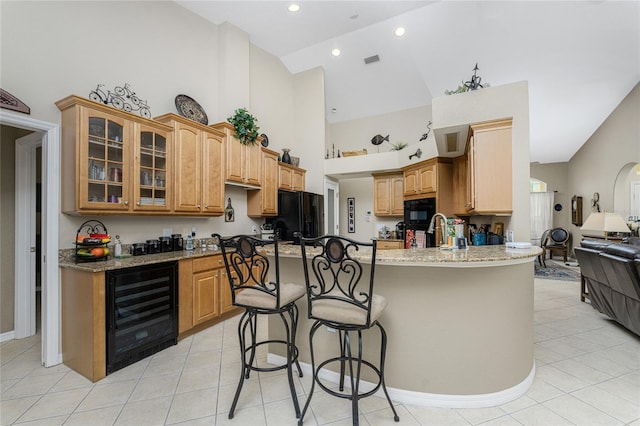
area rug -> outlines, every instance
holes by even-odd
[[[554,262],[546,261],[546,268],[539,265],[537,259],[534,264],[535,266],[535,277],[538,278],[555,280],[574,281],[580,281],[580,273],[569,268],[563,266]]]

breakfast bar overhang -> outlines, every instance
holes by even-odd
[[[504,246],[472,246],[465,250],[442,250],[435,248],[408,250],[377,250],[375,270],[375,292],[385,297],[389,303],[380,320],[387,332],[388,342],[385,370],[387,388],[393,400],[418,405],[461,408],[486,407],[509,402],[523,395],[532,383],[535,373],[533,330],[534,276],[533,263],[541,248],[509,249]],[[280,245],[279,252],[281,282],[304,283],[300,246]],[[299,301],[300,316],[296,342],[299,349],[299,359],[310,375],[309,330],[312,323],[307,316],[306,297]],[[325,328],[317,332],[314,344],[317,360],[326,359],[338,353],[338,340],[335,333]],[[378,358],[379,333],[364,336],[364,358]],[[269,362],[278,362],[285,358],[283,354],[270,347]],[[270,321],[269,338],[280,338],[280,327],[272,326],[276,321]],[[371,377],[365,368],[363,374],[364,386]],[[337,381],[337,374],[330,373],[325,379]],[[359,260],[366,264],[367,255],[365,251]]]

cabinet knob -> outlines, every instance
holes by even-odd
[[[123,204],[128,206],[129,204],[128,200],[126,200],[123,202],[125,203]]]
[[[139,201],[135,204],[138,206],[142,205],[141,204],[141,202]]]
[[[204,205],[206,206],[203,208],[208,209],[208,205]]]
[[[200,209],[201,207],[201,205],[197,205],[197,208]]]

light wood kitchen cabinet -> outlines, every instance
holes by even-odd
[[[436,198],[436,211],[449,216],[454,214],[453,159],[441,157],[435,157],[403,168],[404,186],[404,200],[412,200],[424,198]]]
[[[178,308],[179,326],[179,337],[181,338],[228,318],[239,313],[242,309],[232,305],[230,286],[222,256],[218,254],[191,259],[184,259],[179,262],[179,304]]]
[[[260,189],[247,191],[247,216],[252,217],[278,216],[278,180],[279,176],[278,159],[278,153],[264,148],[261,149],[262,161],[262,176],[261,178],[262,184]]]
[[[231,311],[238,310],[233,304],[231,289],[228,275],[226,271],[226,268],[222,268],[220,288],[220,313],[221,315]],[[237,277],[236,272],[232,272],[233,276]]]
[[[306,170],[294,166],[287,163],[279,162],[279,189],[294,191],[305,191],[305,180]]]
[[[171,212],[172,146],[172,129],[160,123],[95,102],[72,95],[55,103],[62,113],[61,169],[62,188],[61,207],[63,212],[71,214],[116,214],[139,213],[149,214],[158,213],[167,214]]]
[[[261,174],[262,158],[260,142],[262,138],[258,138],[258,142],[254,145],[243,145],[239,140],[234,137],[235,129],[230,123],[224,122],[215,124],[209,127],[219,130],[225,134],[226,156],[226,170],[225,179],[226,183],[258,187],[261,185]]]
[[[459,216],[464,216],[468,215],[467,210],[467,184],[468,186],[467,177],[467,155],[463,155],[458,157],[454,158],[453,163],[453,213]]]
[[[403,175],[399,173],[382,173],[380,174],[373,174],[374,182],[374,215],[378,216],[397,217],[402,217],[404,214],[404,182]]]
[[[96,273],[67,268],[60,268],[61,278],[61,330],[62,358],[64,364],[94,382],[106,377],[106,328],[105,272]]]
[[[467,168],[466,209],[469,214],[512,214],[512,123],[510,119],[470,125],[471,129],[467,149]]]
[[[412,197],[420,198],[422,196],[436,191],[437,185],[437,163],[436,159],[431,159],[407,167],[403,169],[404,183],[404,193],[405,199]]]
[[[404,241],[400,240],[377,240],[377,248],[378,250],[399,249],[403,249],[404,247]]]
[[[175,213],[217,216],[223,215],[224,210],[224,178],[223,174],[225,153],[225,134],[183,117],[169,113],[156,118],[156,120],[171,125],[174,133],[175,157],[175,173],[174,186],[175,192],[174,209]]]
[[[193,259],[193,325],[199,325],[218,316],[220,312],[219,303],[220,305],[219,294],[222,270],[211,257],[202,257],[204,258]]]

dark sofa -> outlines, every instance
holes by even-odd
[[[573,249],[580,265],[583,289],[581,296],[581,301],[588,297],[593,308],[613,319],[636,334],[640,336],[640,245],[619,243],[612,243],[601,240],[583,240],[580,246]]]

